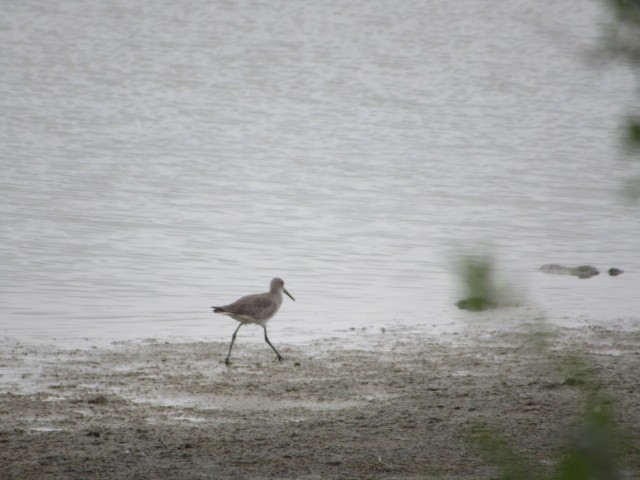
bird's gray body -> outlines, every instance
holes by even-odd
[[[229,359],[236,336],[237,332],[242,325],[249,324],[256,324],[262,326],[264,330],[265,340],[271,347],[277,355],[277,360],[283,360],[283,358],[273,346],[268,338],[266,329],[267,323],[278,311],[283,301],[282,292],[286,294],[293,300],[295,300],[284,287],[284,281],[278,277],[271,280],[269,292],[244,296],[232,303],[224,306],[211,307],[215,313],[229,316],[239,322],[240,324],[234,333],[225,363],[229,364]]]
[[[220,307],[214,307],[214,312],[229,316],[243,324],[254,323],[263,326],[277,313],[282,303],[282,295],[280,291],[276,290],[275,292],[247,295],[228,305]]]

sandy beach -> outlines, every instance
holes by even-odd
[[[640,330],[592,326],[543,328],[528,323],[500,329],[484,324],[456,334],[430,336],[427,330],[406,327],[348,332],[361,340],[361,347],[345,338],[326,338],[304,345],[277,344],[286,360],[279,364],[266,344],[237,342],[230,367],[224,365],[227,343],[114,342],[111,346],[77,349],[28,345],[7,337],[1,340],[0,371],[0,479],[211,479],[215,478],[334,479],[342,478],[427,479],[495,479],[498,471],[480,453],[471,438],[480,425],[498,431],[518,454],[540,472],[550,472],[563,452],[562,446],[584,410],[584,386],[567,365],[567,354],[577,352],[588,368],[599,391],[609,399],[620,441],[622,478],[640,478],[640,348]]]

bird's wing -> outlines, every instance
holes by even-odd
[[[223,307],[223,310],[232,312],[237,315],[246,316],[253,318],[267,318],[274,314],[277,309],[277,304],[270,299],[269,297],[262,294],[255,294],[246,296],[227,306]]]

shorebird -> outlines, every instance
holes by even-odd
[[[232,338],[228,354],[225,360],[225,364],[229,365],[229,360],[236,335],[241,326],[248,324],[256,324],[263,327],[265,340],[277,355],[277,360],[282,362],[283,358],[271,343],[267,335],[267,322],[276,314],[280,307],[283,299],[282,292],[289,296],[292,300],[296,301],[284,287],[284,281],[279,278],[273,278],[270,283],[270,288],[269,292],[244,296],[232,303],[227,305],[218,307],[214,306],[211,307],[215,313],[229,316],[241,323],[234,332]]]

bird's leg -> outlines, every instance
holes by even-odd
[[[225,364],[228,365],[229,365],[229,360],[231,353],[232,348],[236,338],[236,335],[239,329],[243,324],[241,322],[234,332],[232,336],[232,340],[230,345],[228,354],[225,360]]]
[[[274,351],[277,355],[277,360],[281,361],[284,359],[275,348],[271,343],[268,338],[267,333],[266,326],[263,327],[264,331],[264,334],[265,340]]]

